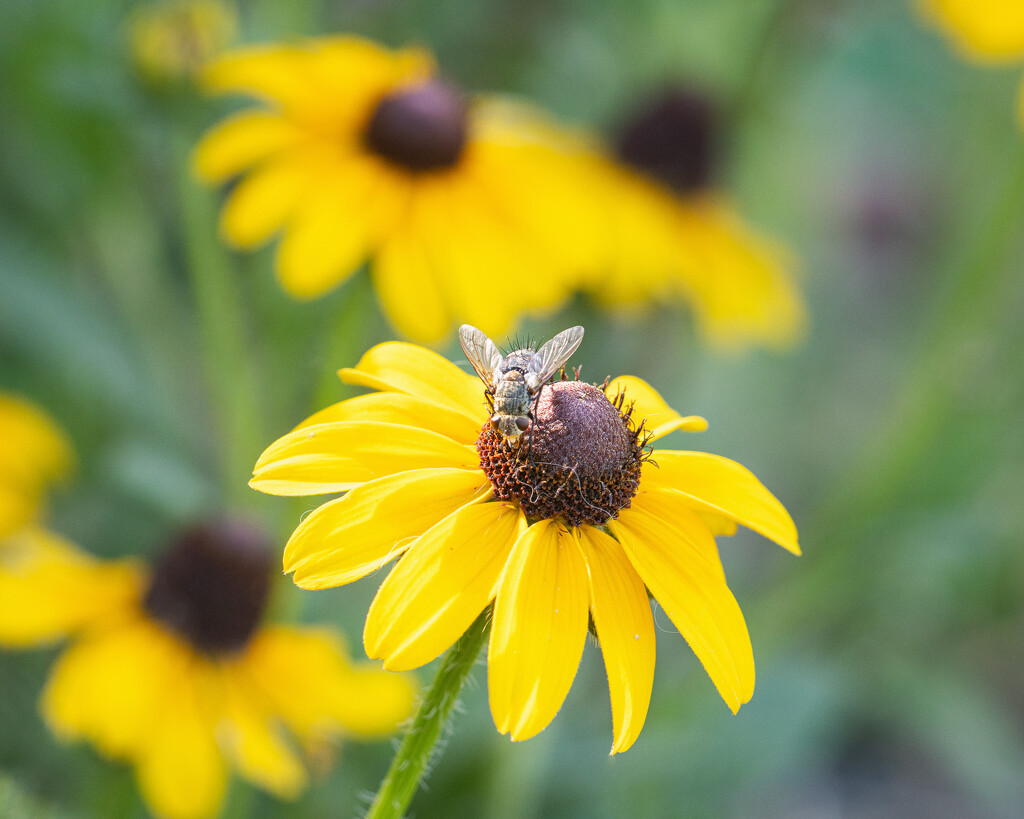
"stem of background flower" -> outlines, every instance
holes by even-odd
[[[802,575],[799,591],[765,605],[773,611],[766,619],[780,636],[828,610],[830,616],[819,620],[825,627],[846,621],[857,601],[865,599],[863,584],[873,582],[872,551],[887,546],[885,539],[868,537],[883,515],[898,502],[899,496],[916,478],[921,460],[939,443],[955,421],[956,395],[967,366],[959,354],[981,335],[997,313],[1005,308],[1005,295],[1016,283],[1020,267],[1005,261],[1013,242],[1020,239],[1024,220],[1024,144],[1018,150],[1004,185],[974,241],[970,243],[936,298],[901,387],[896,408],[859,463],[850,468],[821,507],[816,518],[802,533],[802,541],[821,553]]]
[[[367,348],[366,332],[369,316],[376,318],[376,308],[373,302],[373,292],[368,273],[365,268],[358,272],[345,284],[342,294],[343,298],[331,323],[323,349],[321,375],[315,386],[310,412],[316,412],[338,401],[341,384],[336,371],[344,367],[353,367]]]
[[[460,691],[476,661],[487,635],[490,616],[488,607],[445,656],[430,687],[424,696],[414,720],[403,739],[365,819],[398,819],[402,817],[429,765],[436,761],[438,742],[454,708]]]
[[[188,271],[194,295],[205,359],[206,381],[218,416],[215,428],[219,438],[224,499],[232,506],[249,507],[255,494],[246,486],[254,463],[266,440],[258,422],[260,417],[255,375],[251,359],[247,354],[245,324],[241,307],[243,302],[229,256],[216,234],[217,219],[214,197],[190,177],[188,157],[190,141],[179,134],[174,145]]]

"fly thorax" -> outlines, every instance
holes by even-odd
[[[496,499],[517,501],[530,519],[561,518],[571,525],[589,524],[601,525],[629,506],[639,485],[641,465],[646,455],[643,431],[634,427],[619,397],[614,404],[600,388],[582,382],[564,381],[543,387],[537,404],[533,424],[519,442],[509,442],[489,423],[483,427],[476,443],[482,469],[491,481]]]

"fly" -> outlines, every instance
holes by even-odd
[[[515,442],[529,429],[533,419],[533,410],[543,387],[565,364],[581,343],[584,333],[583,326],[576,326],[560,332],[536,351],[523,347],[504,356],[493,341],[480,330],[465,323],[459,330],[460,346],[483,383],[493,411],[489,423],[506,438]]]

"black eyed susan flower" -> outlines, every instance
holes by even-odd
[[[199,177],[213,183],[241,177],[226,200],[221,217],[221,233],[234,247],[255,248],[280,232],[276,267],[282,286],[294,298],[313,299],[341,284],[369,258],[376,293],[390,321],[405,335],[424,342],[441,339],[457,319],[471,315],[488,333],[503,333],[519,313],[554,308],[575,285],[568,280],[581,255],[589,254],[590,226],[579,224],[581,195],[568,170],[576,165],[560,140],[543,137],[551,126],[535,121],[528,108],[492,99],[470,97],[439,74],[429,55],[417,49],[393,51],[356,37],[336,37],[240,50],[215,61],[204,74],[206,88],[217,93],[243,93],[258,98],[263,105],[226,119],[203,138],[194,157]]]
[[[286,545],[284,564],[298,585],[309,590],[337,586],[362,578],[397,558],[370,607],[364,633],[365,650],[392,671],[420,667],[450,648],[489,604],[494,603],[487,667],[490,703],[497,729],[519,741],[535,735],[553,719],[572,685],[591,618],[608,673],[614,729],[613,753],[629,749],[644,724],[653,682],[656,640],[648,591],[688,641],[732,711],[751,698],[755,682],[752,651],[743,616],[726,582],[714,537],[745,525],[799,554],[795,525],[781,504],[742,465],[711,454],[651,448],[672,430],[704,430],[704,419],[680,416],[644,381],[627,375],[599,387],[577,381],[559,381],[541,389],[531,426],[514,444],[493,427],[480,380],[424,348],[392,341],[370,349],[355,368],[339,371],[343,381],[377,390],[324,409],[268,448],[256,464],[251,486],[274,495],[306,495],[346,492],[305,517]]]
[[[685,299],[693,308],[701,334],[718,347],[739,347],[754,343],[783,347],[793,344],[802,334],[806,320],[803,301],[793,276],[793,262],[787,250],[748,227],[715,186],[721,139],[716,111],[707,96],[674,87],[640,107],[621,129],[612,150],[619,164],[605,163],[608,190],[607,263],[592,285],[598,297],[610,305],[639,306],[653,299]]]
[[[198,526],[180,535],[150,571],[132,561],[100,562],[53,534],[31,527],[10,538],[0,553],[0,646],[27,647],[70,637],[73,641],[56,662],[40,704],[49,726],[62,739],[91,741],[102,754],[133,763],[143,798],[156,815],[173,819],[213,816],[219,811],[230,767],[254,784],[286,799],[298,795],[308,780],[300,751],[323,752],[337,735],[373,738],[390,734],[411,711],[413,688],[406,677],[351,664],[337,634],[331,630],[259,625],[270,583],[271,556],[262,537],[245,525],[221,521]]]
[[[47,485],[64,477],[70,469],[73,459],[70,445],[64,434],[44,412],[33,404],[13,394],[0,393],[0,492],[0,539],[6,536],[36,518]]]

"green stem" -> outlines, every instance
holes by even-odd
[[[255,373],[247,349],[247,337],[242,305],[244,301],[236,280],[236,272],[227,253],[216,234],[216,208],[213,196],[192,179],[188,170],[188,149],[184,140],[180,138],[175,145],[188,272],[192,286],[205,358],[206,380],[217,417],[216,429],[221,447],[221,462],[224,497],[233,505],[247,506],[253,498],[247,484],[252,467],[265,440],[259,423],[260,415]]]
[[[367,819],[398,819],[403,815],[427,769],[437,755],[437,744],[448,721],[462,687],[476,661],[487,635],[490,609],[484,611],[456,644],[446,654],[430,687],[425,695],[413,722],[402,741],[367,815]]]

